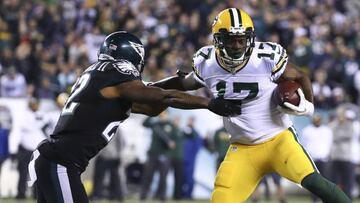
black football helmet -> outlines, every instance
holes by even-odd
[[[135,36],[125,31],[119,31],[110,34],[106,37],[99,50],[98,55],[98,60],[115,60],[113,61],[122,60],[126,60],[130,62],[137,68],[140,73],[143,71],[144,65],[144,57],[145,53],[143,43]]]

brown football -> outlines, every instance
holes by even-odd
[[[300,98],[298,94],[297,89],[301,87],[299,83],[292,81],[281,81],[274,90],[273,95],[274,98],[276,103],[279,105],[283,106],[284,102],[287,102],[292,104],[296,106],[298,106],[300,102]]]

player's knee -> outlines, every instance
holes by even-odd
[[[243,203],[247,200],[250,195],[250,193],[243,193],[243,191],[234,190],[234,188],[229,187],[225,187],[222,185],[216,185],[215,183],[215,187],[212,194],[211,199],[211,203]]]
[[[232,192],[230,188],[228,188],[220,186],[216,186],[212,194],[211,201],[211,203],[234,203],[245,202],[243,201],[239,201],[237,197],[237,201],[235,201],[235,197],[232,194]]]
[[[211,201],[213,203],[231,203],[233,202],[232,197],[231,182],[231,178],[230,176],[226,176],[226,173],[218,173],[218,175],[216,177],[214,190],[212,194]]]
[[[230,177],[233,177],[234,172],[234,168],[233,168],[231,163],[226,161],[224,161],[221,165],[219,169],[218,173],[216,177],[215,184],[217,186],[228,188],[230,188],[232,185],[234,180]]]

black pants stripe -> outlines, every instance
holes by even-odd
[[[55,162],[49,160],[44,157],[40,154],[35,161],[33,165],[34,169],[32,169],[30,164],[29,170],[35,170],[36,175],[37,179],[35,183],[37,188],[37,202],[40,203],[89,203],[88,199],[80,178],[80,174],[76,168],[65,167]]]

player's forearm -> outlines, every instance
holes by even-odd
[[[219,98],[211,99],[203,97],[194,96],[180,91],[174,90],[164,90],[160,88],[154,87],[145,87],[145,85],[142,89],[143,94],[139,94],[139,90],[138,92],[127,91],[127,97],[124,97],[134,102],[151,104],[155,104],[173,107],[183,109],[207,109],[211,111],[216,114],[223,116],[233,116],[241,114],[241,107],[233,102]]]
[[[176,76],[169,77],[154,83],[150,86],[162,87],[160,88],[167,89],[175,89],[183,91],[190,90],[195,90],[204,87],[204,84],[201,83],[197,81],[193,72],[192,72],[188,74],[182,72],[178,72]]]
[[[313,103],[314,102],[313,99],[313,94],[311,82],[309,78],[305,74],[301,73],[301,75],[298,79],[297,77],[297,82],[300,83],[301,86],[304,93],[306,99],[311,102]]]
[[[158,137],[159,135],[159,137],[163,142],[168,143],[172,140],[171,139],[168,135],[168,133],[164,132],[164,130],[159,127],[161,126],[156,126],[153,128],[154,134],[155,132]]]
[[[158,115],[168,107],[163,105],[143,104],[137,103],[133,103],[132,108],[132,113],[137,113],[146,115],[152,117],[152,116],[156,116]],[[145,121],[144,124],[145,127],[148,127],[145,125],[150,125],[150,121]]]
[[[167,95],[162,102],[164,102],[162,103],[171,107],[183,109],[199,109],[203,108],[204,109],[209,107],[209,105],[210,99],[208,98],[195,96],[185,93],[173,90],[167,90]]]
[[[170,76],[172,77],[165,78],[161,80],[150,84],[152,86],[159,87],[165,89],[175,89],[183,91],[185,91],[187,90],[183,84],[183,78],[185,77],[177,76]]]
[[[162,106],[166,106],[183,109],[191,109],[208,108],[209,106],[210,99],[202,97],[195,96],[176,90],[165,90],[160,88],[154,87],[146,87],[146,90],[143,90],[143,95],[135,92],[128,92],[127,97],[130,100],[138,103],[154,105],[154,104]]]

